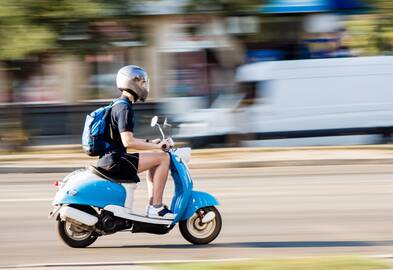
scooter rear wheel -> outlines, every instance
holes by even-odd
[[[214,240],[219,234],[222,226],[222,221],[221,216],[218,210],[214,206],[202,208],[201,209],[205,214],[208,212],[214,212],[215,216],[213,220],[203,224],[199,215],[196,211],[193,216],[188,219],[179,222],[179,228],[182,235],[186,240],[193,244],[207,244]]]
[[[57,228],[58,230],[58,234],[65,244],[71,247],[76,248],[84,248],[92,244],[97,240],[98,236],[97,232],[91,231],[87,231],[79,228],[75,226],[71,223],[67,221],[63,221],[59,219]],[[89,207],[75,206],[74,207],[86,212],[90,214],[96,214],[95,210]]]

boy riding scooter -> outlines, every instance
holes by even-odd
[[[144,100],[148,94],[148,80],[145,70],[135,66],[127,66],[119,70],[117,81],[118,88],[122,91],[122,96],[107,106],[100,108],[89,114],[86,119],[82,140],[83,149],[91,156],[100,156],[97,167],[92,166],[72,172],[55,184],[59,188],[52,203],[53,209],[48,217],[57,219],[57,229],[60,237],[68,246],[79,248],[87,247],[96,241],[98,237],[113,234],[120,231],[128,231],[135,233],[165,234],[172,230],[178,222],[181,234],[185,239],[194,244],[206,244],[214,240],[220,233],[222,222],[220,214],[216,207],[218,201],[210,194],[194,190],[193,183],[188,167],[191,154],[191,148],[176,148],[172,138],[166,138],[156,116],[152,118],[151,127],[158,127],[163,138],[158,144],[135,138],[132,133],[134,125],[134,114],[131,105],[137,100]],[[149,203],[145,214],[141,215],[132,211],[133,194],[139,179],[136,173],[148,170]],[[169,169],[174,183],[174,192],[169,210],[162,203],[162,197]],[[143,150],[156,149],[163,149],[163,153],[142,153],[126,154],[126,147]]]
[[[122,179],[121,181],[127,192],[127,196],[125,206],[132,211],[132,195],[134,191],[134,185],[129,184],[139,182],[138,174],[147,170],[148,204],[146,208],[146,216],[154,218],[174,219],[175,215],[162,204],[162,199],[164,190],[168,175],[170,159],[168,153],[127,153],[126,148],[131,148],[137,150],[146,150],[161,149],[169,144],[165,142],[154,143],[148,140],[135,138],[133,134],[135,119],[133,108],[133,103],[140,101],[144,102],[149,94],[149,81],[147,73],[141,68],[133,65],[122,67],[118,72],[116,81],[117,87],[121,92],[120,100],[126,101],[121,103],[117,103],[112,107],[109,120],[109,132],[106,133],[106,141],[111,145],[100,157],[96,166],[101,168]]]

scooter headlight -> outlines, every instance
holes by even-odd
[[[175,155],[179,157],[184,163],[188,164],[190,160],[191,154],[191,148],[187,147],[183,148],[179,148],[175,151]]]

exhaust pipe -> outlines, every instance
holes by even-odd
[[[60,217],[63,221],[67,218],[78,221],[79,222],[88,226],[92,226],[96,224],[98,222],[98,218],[97,217],[72,207],[67,206],[63,206],[60,210]]]

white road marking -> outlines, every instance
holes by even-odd
[[[148,261],[150,260],[139,261],[107,262],[92,262],[70,263],[49,263],[33,264],[29,264],[9,266],[0,266],[0,269],[5,268],[25,268],[48,267],[77,266],[110,266],[133,265],[140,265],[163,264],[169,264],[192,263],[196,263],[217,262],[221,262],[242,261],[251,260],[251,258],[232,258],[228,259],[217,259],[195,260],[156,260]]]
[[[230,258],[228,259],[217,259],[195,260],[150,260],[152,261],[147,260],[139,261],[105,262],[91,262],[69,263],[52,263],[30,264],[16,265],[0,266],[0,269],[13,268],[28,268],[49,267],[60,267],[75,266],[73,267],[80,266],[80,267],[87,266],[118,266],[135,265],[170,264],[193,263],[225,262],[238,261],[243,261],[252,260],[256,258]],[[391,259],[393,255],[386,254],[380,255],[369,255],[368,257],[372,258]]]
[[[393,254],[380,254],[378,255],[371,255],[368,257],[375,258],[389,259],[393,259]]]
[[[0,203],[9,202],[46,202],[51,201],[54,199],[52,198],[10,198],[6,199],[0,199]]]

